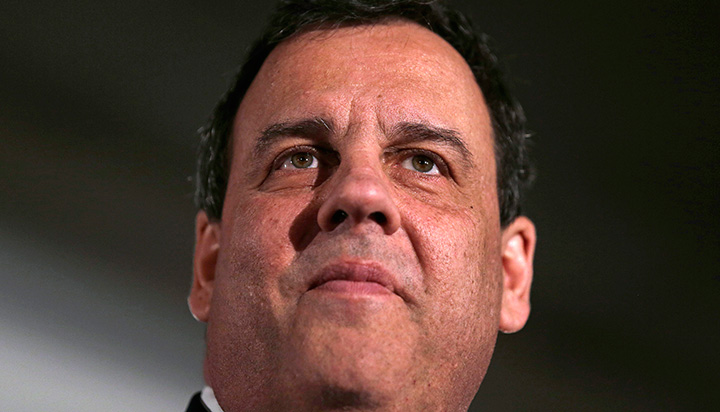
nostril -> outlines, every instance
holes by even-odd
[[[385,215],[381,212],[374,212],[369,215],[370,220],[371,219],[380,225],[383,226],[387,223],[387,219]]]
[[[337,210],[332,216],[331,219],[332,223],[337,225],[338,224],[342,223],[348,216],[348,215],[345,211],[341,210]]]

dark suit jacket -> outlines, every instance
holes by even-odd
[[[200,391],[192,397],[186,410],[186,412],[209,412],[209,410],[204,404],[201,399]]]

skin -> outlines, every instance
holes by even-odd
[[[195,317],[208,323],[205,377],[225,411],[276,410],[427,410],[466,411],[488,368],[498,331],[513,332],[523,327],[528,315],[535,233],[531,222],[522,216],[505,228],[500,228],[491,121],[482,94],[463,58],[440,37],[414,23],[394,21],[383,24],[307,32],[280,44],[268,58],[242,101],[234,124],[231,169],[221,222],[211,222],[201,210],[197,218],[194,278],[189,304]],[[440,131],[445,140],[430,137],[426,130]]]

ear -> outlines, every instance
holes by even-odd
[[[517,218],[503,230],[502,240],[503,293],[499,329],[505,333],[515,333],[525,325],[530,313],[530,290],[533,273],[533,259],[536,242],[536,233],[534,225],[528,218],[522,216]]]
[[[216,222],[210,222],[205,212],[200,210],[196,217],[196,241],[193,266],[193,280],[188,302],[190,310],[196,319],[203,322],[207,322],[208,318],[213,290],[216,266],[219,251],[220,231],[220,225]]]

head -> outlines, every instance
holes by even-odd
[[[433,2],[391,2],[301,1],[285,4],[255,47],[203,133],[199,161],[194,279],[189,303],[195,317],[208,323],[205,376],[225,410],[379,409],[383,410],[466,409],[485,375],[499,330],[511,332],[521,329],[528,316],[535,233],[529,220],[519,215],[519,190],[527,175],[523,113],[502,84],[496,59],[462,16]]]

